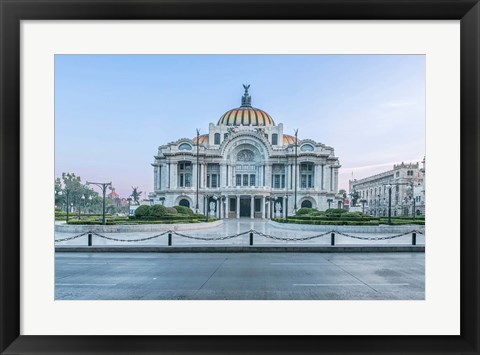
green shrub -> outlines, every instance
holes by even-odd
[[[296,213],[296,215],[305,215],[310,214],[313,210],[314,212],[314,209],[305,207],[301,207],[303,208],[298,209]]]
[[[160,219],[165,216],[167,215],[167,209],[166,207],[162,205],[157,204],[155,205],[150,206],[149,213],[147,216],[149,219]]]
[[[347,211],[343,209],[339,208],[330,208],[325,211],[326,214],[340,214],[347,213]]]
[[[150,206],[146,205],[140,205],[135,211],[135,218],[141,219],[149,216],[150,214]]]
[[[171,214],[176,214],[178,213],[176,209],[172,207],[166,207],[167,212]]]
[[[173,207],[178,213],[183,214],[192,215],[194,214],[192,210],[190,208],[183,206],[173,206]]]

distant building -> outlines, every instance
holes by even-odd
[[[357,191],[360,197],[357,201],[357,206],[362,206],[367,213],[377,216],[387,216],[388,212],[389,192],[388,185],[392,185],[391,206],[392,216],[413,216],[414,210],[416,215],[425,215],[425,159],[423,159],[421,168],[419,163],[403,163],[393,166],[393,169],[366,178],[350,180],[349,183],[350,195]]]
[[[217,123],[210,123],[208,133],[192,139],[183,138],[159,147],[153,163],[154,171],[154,192],[148,196],[153,202],[169,206],[180,205],[196,209],[197,201],[196,189],[198,180],[198,208],[200,213],[209,213],[221,218],[270,218],[274,216],[285,216],[286,209],[290,215],[294,213],[294,206],[315,208],[324,211],[330,204],[335,207],[344,200],[338,193],[338,179],[339,159],[335,156],[333,148],[311,139],[300,139],[296,142],[296,137],[284,133],[283,123],[276,124],[271,116],[263,110],[252,107],[249,92],[249,85],[244,85],[245,90],[240,107],[232,109],[221,115]],[[297,145],[297,163],[295,166],[295,145]],[[186,127],[187,130],[193,131],[193,127]],[[302,119],[293,116],[291,120]],[[199,151],[197,164],[197,145]],[[297,192],[295,201],[295,184]]]

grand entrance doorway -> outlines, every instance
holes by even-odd
[[[240,217],[251,217],[251,200],[249,199],[240,199]]]

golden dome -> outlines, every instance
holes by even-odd
[[[290,135],[284,134],[283,135],[283,143],[284,145],[293,144],[295,143],[295,137]]]
[[[242,125],[246,126],[250,125],[255,126],[270,126],[275,124],[272,118],[269,114],[262,110],[251,106],[251,97],[248,93],[249,85],[243,85],[245,89],[245,93],[242,97],[242,104],[239,108],[231,109],[221,116],[217,124],[218,125],[237,126]]]
[[[199,140],[199,144],[201,144],[208,143],[209,137],[209,135],[208,134],[198,135]],[[192,140],[195,144],[197,140],[197,137],[195,137]]]

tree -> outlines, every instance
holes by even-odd
[[[340,190],[339,191],[339,195],[340,193],[343,197],[344,198],[348,197],[347,196],[346,190],[342,189]]]
[[[134,203],[134,204],[139,205],[140,203],[141,194],[143,193],[142,191],[138,191],[138,187],[132,187],[132,194],[130,196],[132,199]]]
[[[74,173],[67,173],[63,172],[61,178],[56,178],[54,182],[55,198],[55,203],[57,207],[61,206],[66,207],[66,202],[67,196],[66,190],[68,190],[69,200],[69,204],[81,209],[85,212],[100,211],[102,201],[97,192],[87,186],[82,184],[80,176],[78,176]],[[62,194],[58,193],[62,190]],[[81,196],[85,196],[84,200]],[[90,196],[93,198],[90,200]]]

